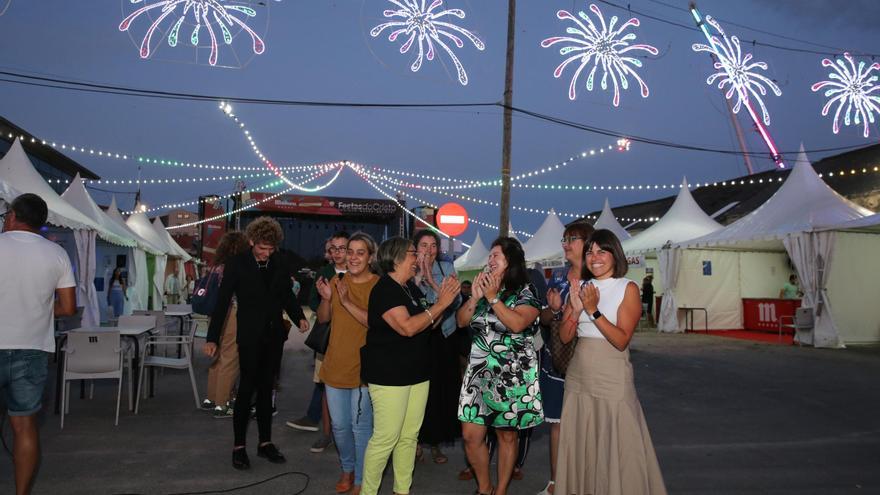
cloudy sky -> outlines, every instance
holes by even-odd
[[[232,28],[232,44],[224,45],[218,23],[208,14],[221,46],[216,67],[209,66],[209,48],[192,48],[192,14],[180,26],[176,48],[167,42],[181,7],[157,25],[150,60],[138,58],[141,39],[162,13],[156,8],[134,19],[126,33],[118,25],[131,12],[154,1],[112,0],[87,2],[0,0],[0,71],[150,90],[263,99],[361,103],[488,103],[501,101],[503,93],[507,2],[502,0],[447,0],[442,8],[462,8],[467,17],[449,19],[476,34],[486,45],[482,52],[465,38],[463,48],[452,48],[467,72],[469,84],[459,85],[450,56],[440,51],[416,73],[410,70],[418,43],[406,54],[398,53],[407,36],[388,42],[389,29],[375,39],[369,33],[393,4],[386,0],[294,0],[220,3],[253,6],[255,17],[233,10],[265,43],[265,53],[253,55],[250,35]],[[678,145],[725,150],[739,149],[721,92],[705,82],[714,69],[708,55],[692,51],[691,44],[705,42],[681,0],[611,0],[641,13],[636,42],[655,46],[660,54],[644,58],[638,72],[650,88],[650,96],[643,100],[633,79],[617,107],[612,106],[612,90],[585,89],[587,70],[580,77],[575,102],[568,99],[568,82],[576,67],[572,65],[556,80],[552,72],[563,59],[556,48],[540,48],[541,39],[562,35],[571,23],[556,19],[556,10],[588,11],[588,3],[569,0],[519,0],[517,13],[514,106],[624,136],[639,136]],[[280,166],[349,160],[370,166],[459,179],[496,179],[501,164],[502,120],[499,107],[404,109],[238,104],[233,107],[267,157]],[[770,66],[763,73],[779,85],[783,96],[766,95],[772,133],[782,151],[828,149],[877,143],[880,130],[875,123],[867,140],[859,127],[846,127],[834,136],[830,118],[819,115],[825,97],[810,90],[812,84],[827,77],[820,52],[880,53],[880,1],[825,2],[816,0],[737,1],[705,0],[698,4],[703,13],[719,18],[729,35],[738,35],[745,50]],[[239,128],[219,111],[216,103],[88,93],[0,82],[0,114],[44,139],[133,155],[221,165],[260,165]],[[522,181],[535,184],[645,185],[723,179],[746,173],[741,156],[635,143],[627,153],[615,151],[575,161],[563,169]],[[575,154],[615,144],[616,138],[520,115],[513,122],[513,175],[557,164]],[[514,188],[513,205],[575,213],[598,209],[607,196],[613,206],[665,196],[664,191],[548,192]],[[151,206],[194,199],[200,194],[231,192],[233,180],[144,187],[143,198]],[[137,163],[69,152],[70,156],[109,180],[138,176]],[[344,172],[322,195],[379,197],[378,193],[351,172]],[[206,177],[219,172],[144,164],[142,178]],[[744,112],[738,117],[758,171],[773,167]],[[544,218],[540,213],[513,212],[514,228],[534,232]],[[476,219],[492,224],[498,221],[497,208],[461,201]],[[597,2],[606,20],[618,15],[618,25],[634,14],[606,3]],[[497,187],[460,191],[471,197],[498,201]],[[100,186],[117,192],[122,206],[131,206],[133,186]],[[442,203],[451,198],[423,191],[410,191],[427,202]],[[210,38],[203,25],[198,43],[206,47]],[[266,178],[247,178],[247,186],[264,185]],[[109,202],[109,193],[93,191],[98,202]],[[815,152],[809,158],[818,159],[830,152]],[[463,237],[469,242],[475,233],[473,228]],[[483,227],[484,239],[495,236]]]

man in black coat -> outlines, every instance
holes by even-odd
[[[275,252],[284,237],[279,223],[270,217],[260,217],[249,224],[245,231],[252,249],[227,261],[210,325],[204,351],[210,358],[216,355],[222,328],[233,296],[237,298],[237,327],[236,342],[238,347],[240,374],[238,392],[233,415],[234,436],[233,465],[236,469],[248,469],[250,464],[245,447],[251,400],[256,392],[256,412],[259,434],[258,456],[263,457],[274,463],[282,463],[286,460],[271,441],[272,391],[275,379],[280,369],[283,346],[289,330],[283,318],[282,311],[286,311],[291,320],[297,322],[302,331],[308,330],[308,322],[293,294],[289,268],[281,255]]]

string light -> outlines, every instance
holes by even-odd
[[[163,184],[167,185],[174,184],[189,184],[194,183],[250,179],[271,176],[275,174],[266,172],[264,173],[203,177],[183,178],[163,178],[141,179],[118,179],[82,180],[87,185],[150,185]],[[67,184],[70,183],[70,179],[47,179],[49,183]]]
[[[195,206],[202,202],[206,202],[206,199],[186,202],[165,204],[151,208],[140,210],[138,211],[151,212],[168,209],[184,208],[190,206]],[[274,188],[283,185],[283,181],[279,180],[274,180],[264,185],[246,189],[240,192],[243,193],[256,192]],[[296,179],[303,183],[307,183],[320,177],[329,172],[326,170],[304,176]],[[240,193],[236,191],[223,195],[215,196],[214,199],[219,200],[225,200],[236,196]],[[122,212],[128,214],[134,213],[134,211]]]
[[[272,200],[278,197],[291,192],[297,188],[292,187],[263,199],[225,213],[201,220],[173,226],[166,227],[166,230],[172,230],[194,226],[228,217],[232,215],[255,207]]]
[[[428,175],[373,166],[369,169],[385,173],[415,178],[458,183],[454,185],[428,186],[417,184],[412,184],[407,187],[415,187],[419,188],[428,187],[436,189],[466,189],[488,187],[497,187],[501,185],[501,180],[469,180]],[[562,161],[511,177],[511,183],[521,180],[539,176],[566,167],[576,161],[602,154],[615,149],[612,144],[598,148],[592,149],[573,155]]]
[[[629,45],[630,41],[635,40],[636,35],[631,33],[621,36],[622,32],[629,27],[637,27],[641,24],[638,19],[633,17],[615,29],[618,16],[611,16],[610,25],[606,23],[601,11],[595,4],[590,4],[589,9],[599,18],[601,29],[598,29],[589,16],[582,11],[578,12],[579,17],[586,21],[586,25],[565,9],[557,11],[557,19],[573,21],[577,27],[568,27],[565,32],[579,37],[565,36],[558,36],[545,39],[539,44],[544,48],[563,42],[570,43],[559,50],[560,55],[568,56],[554,71],[554,78],[560,78],[565,68],[576,60],[579,64],[572,77],[569,85],[568,98],[573,101],[576,97],[576,86],[578,78],[590,62],[592,57],[593,65],[586,80],[586,90],[592,91],[597,70],[601,68],[601,89],[607,91],[609,75],[613,85],[614,93],[612,103],[616,108],[620,104],[620,89],[627,90],[629,85],[627,77],[631,76],[639,83],[642,98],[646,98],[650,95],[648,86],[631,66],[642,68],[642,61],[630,55],[623,55],[631,51],[643,51],[656,56],[659,52],[655,47],[645,44]]]
[[[293,188],[305,192],[316,192],[330,186],[334,182],[344,168],[347,162],[337,162],[329,166],[338,167],[336,174],[326,184],[312,188],[305,187],[292,181],[285,176],[281,169],[275,166],[272,161],[267,158],[257,145],[246,126],[233,112],[232,106],[227,102],[220,101],[219,107],[222,112],[236,123],[249,143],[253,152],[264,164],[268,168],[277,176],[287,184]]]
[[[512,210],[520,211],[530,213],[546,215],[553,213],[563,217],[580,218],[595,220],[598,217],[580,213],[559,211],[511,205]],[[452,193],[442,190],[437,190],[429,186],[425,186],[420,189],[461,200],[489,206],[500,207],[498,202],[476,198],[461,194]],[[377,175],[372,175],[371,178],[393,185],[402,186],[401,182],[394,179]],[[653,217],[643,218],[629,218],[619,217],[618,221],[635,222],[653,222],[658,219]],[[365,175],[370,172],[364,171]]]
[[[416,215],[402,205],[397,198],[392,196],[377,186],[364,175],[360,174],[352,164],[347,165],[354,170],[358,176],[382,195],[391,200],[396,204],[401,211],[412,217],[415,221],[419,222],[435,232],[447,238],[451,237]],[[470,245],[462,242],[463,246],[470,248]]]

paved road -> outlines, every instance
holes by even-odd
[[[636,371],[637,386],[670,494],[880,494],[880,347],[837,351],[769,345],[710,336],[639,333],[634,341],[632,358]],[[56,415],[42,415],[43,460],[35,494],[67,494],[168,493],[223,489],[265,479],[288,470],[307,472],[310,478],[306,494],[331,494],[338,472],[334,450],[314,455],[307,450],[317,434],[294,431],[284,426],[284,420],[300,416],[311,391],[311,360],[297,335],[290,341],[284,360],[284,377],[274,439],[290,461],[282,469],[251,454],[253,470],[241,474],[230,467],[231,420],[216,420],[194,408],[186,374],[170,371],[157,378],[156,397],[143,402],[139,416],[123,412],[118,427],[113,426],[115,387],[108,382],[98,385],[93,401],[73,399],[65,430],[61,433]],[[471,494],[475,486],[454,477],[462,465],[459,446],[447,448],[452,462],[441,466],[428,462],[417,466],[413,494]],[[512,494],[535,494],[547,480],[547,434],[542,426],[535,434],[523,481],[514,482]],[[303,477],[291,476],[236,493],[293,494],[305,486]],[[8,457],[0,452],[0,493],[12,493],[12,466]],[[197,359],[199,384],[204,393],[206,359]],[[51,411],[52,388],[47,391],[46,409]],[[388,476],[382,493],[392,493]],[[250,432],[256,443],[256,427]]]

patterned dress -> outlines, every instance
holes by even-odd
[[[534,345],[534,337],[538,330],[537,320],[521,333],[512,333],[496,316],[483,297],[478,303],[471,322],[474,335],[467,369],[463,381],[459,400],[458,417],[460,421],[494,427],[525,429],[533,427],[543,422],[543,410],[538,375],[538,357]],[[527,285],[518,293],[506,290],[499,297],[507,307],[512,308],[522,305],[528,305],[540,309],[540,304],[531,285]]]

